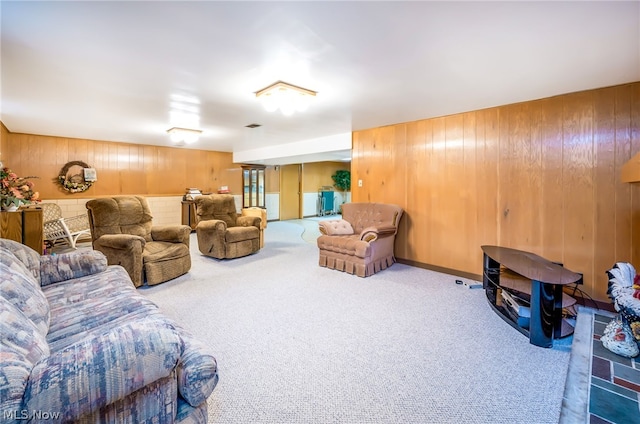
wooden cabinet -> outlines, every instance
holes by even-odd
[[[14,212],[8,212],[4,211],[0,212],[0,237],[16,241],[26,245],[37,251],[39,254],[43,254],[43,247],[44,243],[43,234],[43,209],[31,208],[21,210]]]
[[[195,202],[192,200],[182,200],[182,224],[190,226],[192,230],[192,232],[195,231],[197,224],[195,208]]]
[[[243,208],[254,207],[266,208],[265,195],[265,166],[258,165],[242,166],[242,173],[243,179],[242,183],[243,187]]]

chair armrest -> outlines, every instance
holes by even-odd
[[[196,229],[197,230],[209,232],[220,232],[224,234],[227,228],[225,221],[213,219],[214,220],[207,220],[198,222]]]
[[[24,408],[30,411],[40,411],[61,412],[62,416],[59,422],[74,422],[83,416],[121,399],[153,382],[170,375],[176,367],[182,351],[182,343],[176,331],[165,323],[150,318],[125,324],[106,333],[84,339],[60,351],[53,353],[36,364],[31,372],[23,399]]]
[[[59,218],[59,221],[66,226],[70,233],[73,233],[81,231],[85,231],[90,232],[88,217],[85,213],[84,215],[77,215],[72,217],[66,218]]]
[[[189,244],[189,239],[191,231],[191,227],[184,225],[161,225],[157,226],[153,226],[151,229],[151,238],[155,241],[161,241],[178,243]]]
[[[245,227],[254,226],[258,228],[259,230],[261,227],[261,219],[260,217],[246,215],[237,217],[236,222],[237,226],[241,226]]]
[[[382,237],[390,236],[395,234],[397,230],[395,226],[391,225],[382,225],[373,227],[375,226],[368,227],[363,230],[360,235],[360,240],[370,242]]]
[[[197,242],[199,251],[204,255],[220,258],[224,257],[224,250],[225,252],[227,226],[225,221],[213,219],[198,222],[196,229]]]
[[[102,252],[94,250],[87,250],[60,254],[56,255],[45,255],[40,257],[40,276],[41,286],[46,286],[50,284],[99,273],[107,270],[107,258]]]
[[[141,252],[144,247],[146,243],[145,239],[140,236],[128,234],[107,234],[103,235],[94,241],[94,243],[100,246],[113,249],[122,250],[127,250],[132,249],[132,247],[135,243],[139,243],[141,246]]]
[[[350,235],[354,234],[354,230],[352,226],[348,221],[342,219],[340,220],[331,220],[323,221],[319,222],[319,230],[322,234],[329,235]]]

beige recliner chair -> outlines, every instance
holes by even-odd
[[[196,218],[197,222],[196,231],[199,250],[204,255],[220,259],[228,259],[240,257],[255,253],[260,249],[261,218],[256,216],[237,216],[234,196],[226,194],[199,195],[194,199],[196,210]]]
[[[241,210],[242,216],[256,216],[261,218],[260,229],[260,248],[264,248],[264,231],[267,227],[267,212],[265,208],[255,207],[246,207]]]
[[[398,205],[375,203],[347,203],[342,205],[342,219],[323,221],[319,222],[319,229],[322,235],[316,240],[319,248],[319,265],[325,267],[364,277],[370,276],[389,267],[395,262],[394,251],[394,240],[403,211]]]
[[[118,197],[94,199],[86,202],[94,249],[102,252],[106,255],[109,265],[122,265],[127,271],[136,287],[143,285],[145,281],[149,285],[165,282],[188,272],[191,266],[189,246],[190,227],[185,225],[153,226],[151,213],[146,199],[138,196],[118,196]]]

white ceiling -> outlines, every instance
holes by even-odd
[[[350,154],[343,149],[319,156],[326,149],[323,140],[368,128],[450,114],[640,80],[640,2],[396,2],[160,2],[25,2],[1,1],[1,88],[0,118],[10,131],[47,135],[170,146],[166,130],[173,126],[198,126],[204,134],[192,148],[233,152],[252,162],[283,164],[299,161],[339,160]],[[309,110],[289,117],[265,112],[253,93],[279,79],[319,92]],[[179,123],[172,111],[182,110],[198,116],[199,124]],[[254,123],[263,125],[255,130],[244,127]]]

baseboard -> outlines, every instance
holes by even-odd
[[[421,268],[452,275],[476,281],[482,281],[482,275],[465,272],[463,271],[436,266],[419,262],[400,258],[396,258],[396,261],[399,263]]]
[[[395,259],[399,263],[430,270],[469,279],[482,282],[482,275],[462,271],[443,267],[436,266],[415,261],[399,258]],[[601,310],[612,312],[616,312],[611,302],[590,299],[579,295],[573,295],[579,305]],[[571,287],[566,287],[568,293],[571,291]]]

